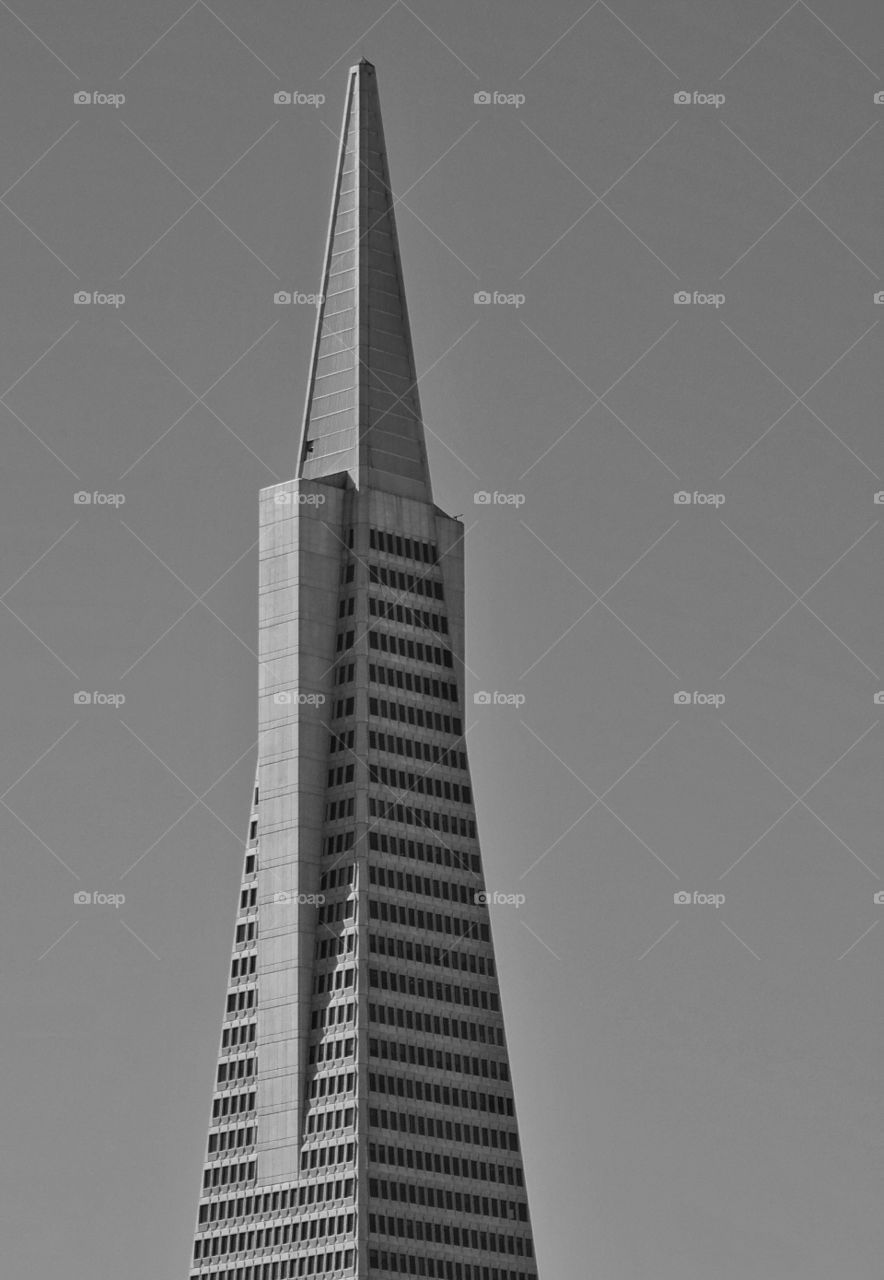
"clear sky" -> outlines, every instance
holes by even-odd
[[[542,1280],[868,1280],[881,1270],[882,890],[882,507],[880,197],[884,12],[873,0],[605,0],[295,3],[223,0],[15,0],[0,7],[0,307],[2,846],[2,1225],[7,1275],[181,1280],[187,1269],[256,747],[257,490],[293,475],[313,320],[310,303],[274,304],[274,293],[317,290],[347,68],[363,54],[377,66],[436,499],[467,531],[468,739],[489,888],[525,899],[494,907],[493,922]],[[81,893],[126,895],[123,903],[74,901]]]

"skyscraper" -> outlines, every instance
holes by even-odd
[[[191,1269],[192,1280],[284,1280],[288,1277],[444,1277],[448,1280],[533,1280],[537,1274],[464,735],[463,526],[433,505],[374,68],[364,60],[350,70],[296,478],[261,491],[259,753]]]

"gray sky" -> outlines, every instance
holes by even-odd
[[[180,1280],[187,1268],[255,751],[258,488],[292,476],[314,313],[308,305],[274,306],[274,292],[317,289],[347,67],[365,54],[378,72],[436,500],[466,523],[470,752],[489,888],[526,897],[493,915],[538,1257],[544,1280],[831,1280],[863,1280],[880,1272],[882,991],[881,716],[881,489],[880,173],[884,13],[870,0],[697,0],[596,2],[315,5],[27,0],[1,9],[2,503],[0,811],[4,1051],[2,1211],[9,1274]],[[326,95],[322,106],[274,104],[277,91]],[[126,295],[122,305],[75,305],[76,291]],[[524,696],[524,704],[471,705],[478,690]],[[74,903],[76,891],[126,895],[122,906]],[[123,705],[75,705],[78,689],[126,699]],[[125,495],[124,505],[74,503],[76,492]],[[74,103],[75,92],[125,95],[125,103]],[[724,496],[724,503],[675,503],[679,492]],[[724,902],[675,903],[674,894],[724,895]],[[477,490],[525,498],[477,506]],[[675,304],[679,290],[724,300]],[[510,299],[476,306],[479,290]]]

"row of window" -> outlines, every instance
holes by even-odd
[[[247,1024],[238,1024],[223,1028],[221,1045],[222,1050],[253,1043],[256,1038],[256,1022]]]
[[[443,681],[396,668],[391,668],[369,663],[369,678],[372,683],[394,687],[441,700],[457,703],[458,699],[457,687],[454,682]]]
[[[369,1214],[369,1231],[373,1234],[416,1240],[422,1242],[450,1245],[491,1253],[506,1254],[533,1258],[533,1248],[531,1239],[521,1235],[505,1234],[473,1228],[463,1228],[416,1219],[377,1214]]]
[[[326,838],[325,849],[325,855],[331,855],[347,851],[353,848],[354,842],[354,831],[347,832],[339,832]]]
[[[353,663],[341,664],[336,669],[333,684],[337,686],[352,682],[354,678],[355,668]]]
[[[395,588],[401,591],[443,601],[444,597],[443,583],[439,580],[415,577],[414,575],[376,565],[369,564],[369,582]],[[351,576],[344,581],[354,581]]]
[[[435,1117],[369,1108],[369,1124],[375,1128],[383,1129],[482,1147],[518,1151],[518,1140],[516,1132],[488,1128]]]
[[[434,1277],[438,1280],[536,1280],[536,1272],[514,1271],[503,1267],[457,1262],[379,1250],[370,1250],[369,1264],[372,1269],[377,1268],[382,1275],[391,1272],[410,1277]]]
[[[236,944],[255,940],[257,925],[255,920],[238,924],[236,928],[235,937]]]
[[[343,920],[349,920],[355,918],[356,906],[355,898],[349,899],[340,899],[334,902],[327,902],[320,906],[317,915],[317,924],[323,924]]]
[[[310,1064],[318,1063],[352,1055],[354,1043],[352,1036],[347,1038],[327,1040],[310,1046],[308,1060]]]
[[[210,1133],[208,1140],[208,1153],[211,1154],[236,1148],[237,1149],[253,1145],[256,1139],[256,1129],[254,1125],[245,1128],[216,1131]]]
[[[309,1134],[326,1132],[352,1126],[355,1112],[353,1106],[342,1109],[314,1112],[307,1116],[305,1132]]]
[[[240,1058],[218,1063],[216,1080],[219,1085],[231,1081],[251,1078],[255,1073],[256,1059],[254,1057],[244,1059]]]
[[[374,629],[368,632],[369,648],[438,666],[453,668],[453,658],[450,650],[436,645],[425,644],[411,638],[383,632]],[[352,643],[353,632],[347,633],[349,643],[344,646],[348,649]]]
[[[213,1103],[212,1114],[213,1119],[221,1118],[240,1113],[252,1111],[255,1106],[256,1095],[254,1091],[245,1093],[225,1095],[214,1099]]]
[[[351,968],[337,969],[331,972],[323,972],[315,975],[313,988],[314,994],[320,994],[326,991],[338,991],[346,987],[354,987],[355,971]]]
[[[253,1180],[256,1175],[256,1160],[222,1165],[215,1165],[205,1169],[203,1176],[203,1188],[222,1186]]]
[[[399,837],[372,830],[369,834],[369,849],[456,869],[469,870],[481,875],[481,860],[479,854],[452,850],[442,842],[427,844],[409,838]]]
[[[401,1098],[405,1097],[428,1103],[467,1110],[489,1112],[496,1115],[514,1116],[514,1102],[511,1096],[480,1092],[413,1078],[409,1076],[389,1076],[369,1072],[369,1091]]]
[[[375,1023],[412,1030],[439,1037],[460,1039],[483,1043],[488,1043],[504,1047],[503,1029],[456,1018],[450,1018],[398,1006],[388,1006],[369,1003],[369,1020]]]
[[[355,879],[355,866],[352,862],[347,864],[331,868],[320,876],[320,890],[323,891],[353,884]]]
[[[370,1178],[369,1183],[369,1194],[374,1199],[405,1203],[513,1221],[528,1222],[527,1203],[521,1200],[500,1200],[495,1197],[473,1195],[469,1192],[455,1191],[424,1184],[419,1181],[400,1182]]]
[[[369,1056],[383,1060],[395,1061],[452,1072],[458,1074],[509,1081],[509,1073],[507,1064],[494,1059],[473,1057],[469,1055],[440,1050],[410,1043],[371,1038],[369,1042]]]
[[[280,1262],[267,1262],[242,1265],[219,1271],[191,1273],[191,1280],[288,1280],[293,1277],[317,1277],[353,1267],[355,1260],[355,1249],[345,1249],[321,1253]]]
[[[353,817],[355,809],[355,798],[351,796],[328,802],[326,813],[326,821],[332,821],[339,820],[345,817]]]
[[[323,960],[329,957],[338,956],[355,950],[355,936],[352,932],[330,937],[326,936],[321,939],[316,950],[316,960]]]
[[[237,991],[229,993],[227,997],[226,1008],[227,1013],[237,1012],[246,1009],[250,1009],[255,1006],[257,997],[257,990],[253,987],[248,988],[243,988]]]
[[[254,953],[249,955],[243,955],[233,958],[231,965],[231,979],[238,979],[243,977],[252,976],[256,973],[257,956]]]
[[[311,1017],[311,1028],[316,1029],[324,1026],[335,1025],[353,1021],[355,1009],[353,1001],[332,1005],[328,1005],[321,1009],[313,1010]]]
[[[474,820],[435,811],[429,811],[396,803],[392,803],[369,796],[369,816],[382,818],[404,825],[412,825],[449,834],[457,834],[476,839],[476,824]]]
[[[385,601],[369,595],[369,614],[402,624],[417,627],[440,634],[448,634],[448,621],[445,615]],[[344,615],[339,612],[339,617]]]
[[[498,1012],[500,1008],[498,993],[481,988],[458,986],[417,977],[413,973],[401,974],[394,970],[369,968],[369,986],[399,992],[403,994],[448,1003],[460,1004]]]
[[[310,1084],[308,1095],[311,1099],[328,1097],[343,1093],[350,1093],[355,1087],[355,1074],[352,1070],[344,1073],[318,1076],[314,1076]]]
[[[301,1152],[300,1167],[301,1171],[318,1168],[323,1168],[331,1165],[347,1163],[354,1159],[355,1145],[352,1141],[345,1144],[315,1146]]]
[[[369,544],[371,549],[378,550],[397,557],[417,560],[432,565],[438,564],[437,548],[435,544],[413,539],[370,527],[369,532]]]
[[[392,790],[397,790],[403,794],[420,794],[465,804],[472,804],[471,787],[425,774],[415,774],[383,765],[369,764],[369,777],[371,782],[385,786]]]
[[[493,959],[460,948],[446,949],[407,939],[387,937],[381,934],[369,933],[369,952],[438,967],[458,969],[488,976],[495,977],[495,968]]]
[[[240,897],[240,910],[248,909],[256,904],[256,885],[241,890]],[[252,824],[255,828],[255,835],[257,835],[257,820]]]
[[[370,715],[441,732],[462,736],[463,732],[462,722],[459,717],[451,717],[446,714],[410,704],[404,704],[389,700],[369,697],[369,711]]]
[[[476,888],[455,882],[442,881],[382,866],[369,865],[369,883],[402,892],[418,894],[448,901],[459,902],[465,905],[476,905]]]
[[[195,1241],[193,1255],[195,1260],[269,1248],[286,1247],[307,1240],[350,1233],[354,1230],[355,1217],[353,1213],[343,1213],[326,1218],[306,1220],[263,1228],[256,1228],[224,1235],[199,1238]]]
[[[355,739],[355,731],[351,729],[347,731],[338,733],[332,732],[330,740],[329,749],[330,755],[342,750],[353,750]]]
[[[345,766],[339,766],[328,771],[327,778],[327,786],[330,787],[343,785],[354,781],[354,769],[355,767],[353,763]]]
[[[369,748],[416,759],[444,765],[453,769],[467,770],[467,758],[465,753],[454,748],[443,748],[439,744],[369,730],[368,738]]]
[[[370,1162],[432,1173],[443,1174],[483,1182],[496,1182],[522,1186],[522,1170],[516,1165],[496,1165],[484,1160],[467,1159],[436,1152],[425,1152],[412,1146],[402,1148],[370,1142],[368,1146],[368,1155]]]
[[[486,942],[490,941],[490,929],[487,923],[471,921],[460,917],[437,913],[384,901],[376,901],[372,899],[368,905],[370,919],[451,935],[459,938],[469,936]]]
[[[326,1201],[347,1198],[353,1195],[355,1184],[354,1179],[349,1179],[314,1183],[227,1200],[214,1201],[201,1204],[199,1211],[199,1223],[222,1221],[228,1218],[242,1218],[260,1214],[275,1213]]]

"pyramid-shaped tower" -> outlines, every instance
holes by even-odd
[[[258,768],[239,900],[190,1280],[443,1277],[447,1280],[534,1280],[537,1274],[464,734],[463,525],[433,506],[374,68],[363,60],[349,75],[297,477],[262,491],[260,542],[260,692]]]

